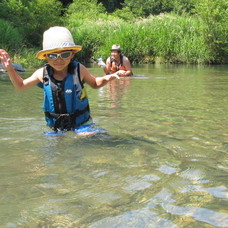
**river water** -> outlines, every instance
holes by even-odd
[[[20,93],[15,91],[6,76],[0,75],[0,148],[0,227],[77,227],[100,228],[127,228],[160,227],[164,228],[189,227],[228,227],[228,194],[227,190],[228,158],[228,66],[194,66],[172,65],[144,65],[133,67],[134,73],[142,76],[117,80],[98,90],[87,88],[93,118],[95,123],[106,130],[106,133],[88,137],[82,137],[70,132],[61,136],[46,136],[42,133],[47,130],[41,108],[42,102],[42,90],[37,87]],[[88,71],[97,76],[102,74],[101,68],[90,67]]]

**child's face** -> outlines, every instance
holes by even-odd
[[[46,54],[46,58],[51,67],[52,67],[57,71],[62,71],[67,69],[70,62],[73,56],[73,52],[71,51],[58,51],[60,52],[55,52]]]

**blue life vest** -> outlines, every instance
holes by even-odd
[[[53,69],[48,63],[44,68],[43,79],[44,99],[43,110],[45,113],[45,118],[48,126],[54,129],[55,131],[60,130],[73,130],[86,122],[90,119],[90,112],[88,99],[86,95],[85,89],[82,82],[80,78],[80,70],[79,68],[80,64],[75,61],[70,62],[72,70],[72,72],[67,74],[66,78],[62,82],[58,81],[53,78]]]

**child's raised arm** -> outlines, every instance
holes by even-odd
[[[25,79],[21,78],[20,76],[13,67],[12,62],[12,61],[9,55],[5,50],[1,49],[0,50],[0,58],[1,62],[9,77],[14,86],[17,90],[24,90],[36,85],[41,81],[38,76],[36,72],[30,77]]]

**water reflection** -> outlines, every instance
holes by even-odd
[[[100,97],[105,97],[106,101],[108,101],[109,105],[109,108],[117,108],[121,106],[120,104],[122,99],[124,99],[125,94],[126,94],[131,82],[131,78],[130,77],[126,77],[124,78],[120,78],[122,79],[112,81],[106,85],[106,87],[101,88],[98,93]]]

